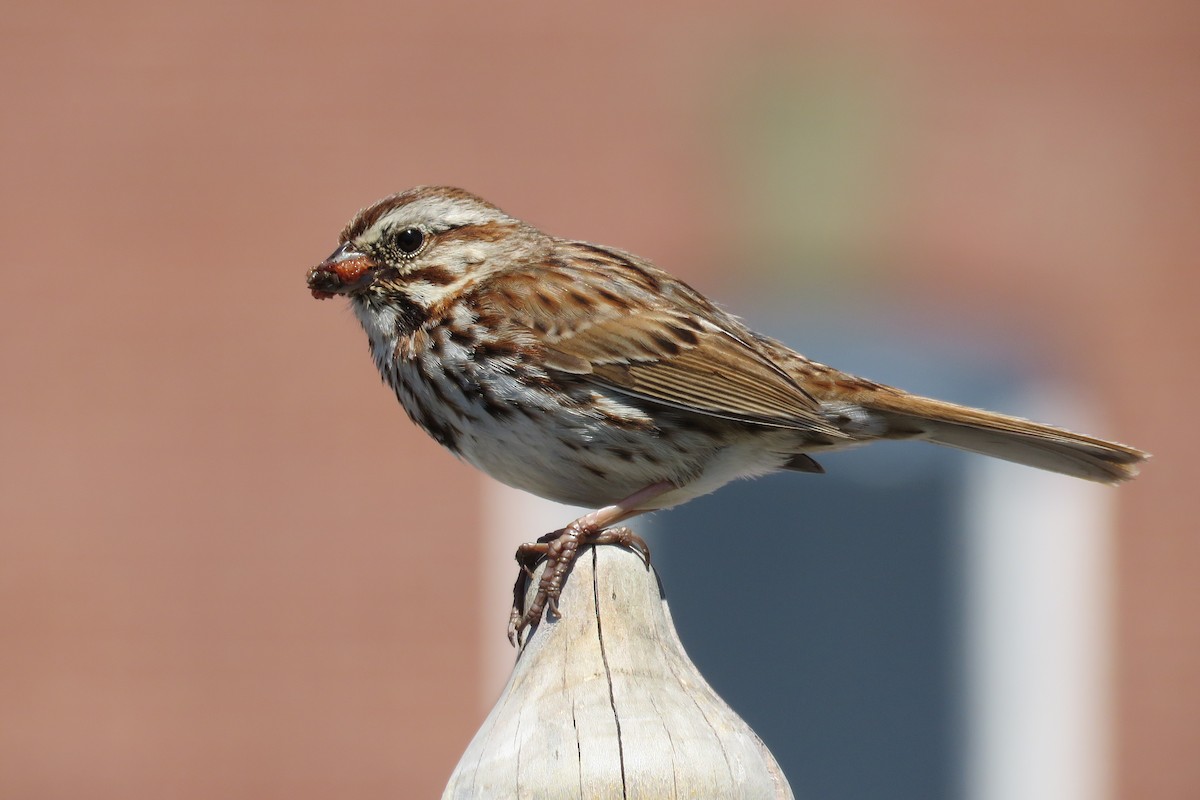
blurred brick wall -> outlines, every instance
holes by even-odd
[[[955,313],[989,315],[1045,337],[1047,352],[1100,397],[1115,433],[1156,453],[1145,478],[1120,492],[1117,780],[1121,798],[1200,797],[1200,636],[1191,618],[1198,601],[1194,429],[1179,414],[1196,385],[1200,109],[1196,6],[1187,3],[1115,4],[1091,11],[1066,2],[999,6],[751,3],[700,14],[692,4],[607,4],[601,9],[397,6],[118,3],[10,7],[0,27],[3,274],[10,299],[0,327],[0,795],[7,797],[412,797],[436,794],[483,713],[475,704],[479,635],[503,635],[475,630],[478,478],[413,429],[375,378],[361,334],[343,307],[312,302],[302,286],[304,269],[327,253],[347,216],[376,197],[421,181],[462,184],[555,232],[611,242],[651,257],[720,296],[740,277],[711,258],[737,183],[711,126],[738,69],[762,50],[850,52],[888,73],[908,117],[894,167],[901,189],[875,235],[904,297]]]

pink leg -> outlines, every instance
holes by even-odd
[[[641,512],[637,507],[677,487],[671,482],[663,481],[644,488],[616,504],[599,509],[575,520],[564,528],[542,537],[535,543],[522,544],[515,557],[523,570],[514,587],[514,603],[509,625],[509,639],[515,646],[522,630],[540,621],[545,610],[559,616],[557,601],[566,578],[582,544],[618,544],[638,549],[649,565],[649,550],[645,542],[626,528],[606,529]],[[534,599],[527,610],[522,613],[525,579],[532,576],[533,567],[543,554],[548,561]]]

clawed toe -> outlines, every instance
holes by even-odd
[[[636,534],[630,529],[624,526],[605,530],[589,540],[593,544],[613,544],[623,546],[636,552],[649,569],[651,562],[650,549],[644,539]]]
[[[514,587],[514,602],[508,625],[508,638],[515,647],[518,643],[520,635],[525,629],[539,623],[546,612],[561,619],[559,600],[564,583],[583,544],[617,544],[636,551],[649,568],[650,560],[650,549],[644,540],[625,527],[596,531],[576,522],[562,529],[543,536],[535,543],[522,544],[515,555],[521,570]],[[522,609],[527,581],[533,579],[535,566],[543,556],[547,562],[533,599],[528,608]]]

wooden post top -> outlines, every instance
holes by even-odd
[[[455,768],[443,799],[528,798],[595,800],[606,798],[738,798],[776,800],[793,797],[787,781],[762,741],[715,693],[688,658],[676,634],[657,576],[635,553],[616,546],[600,546],[583,551],[567,579],[560,602],[562,618],[550,618],[525,633],[508,685]]]

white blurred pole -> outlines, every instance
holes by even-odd
[[[513,585],[518,573],[518,567],[513,555],[521,543],[537,540],[541,535],[563,527],[589,510],[547,501],[489,479],[484,479],[483,496],[483,514],[486,528],[483,532],[483,584],[479,611],[482,621],[482,671],[478,698],[481,708],[490,709],[507,681],[518,652],[507,641],[508,609],[511,605]]]
[[[1111,512],[1114,489],[987,459],[971,459],[967,508],[969,515],[966,537],[968,743],[966,796],[973,800],[1103,800],[1111,794],[1110,741]],[[1029,403],[1031,417],[1064,419],[1063,403]],[[1043,415],[1036,410],[1052,406],[1055,413]]]

